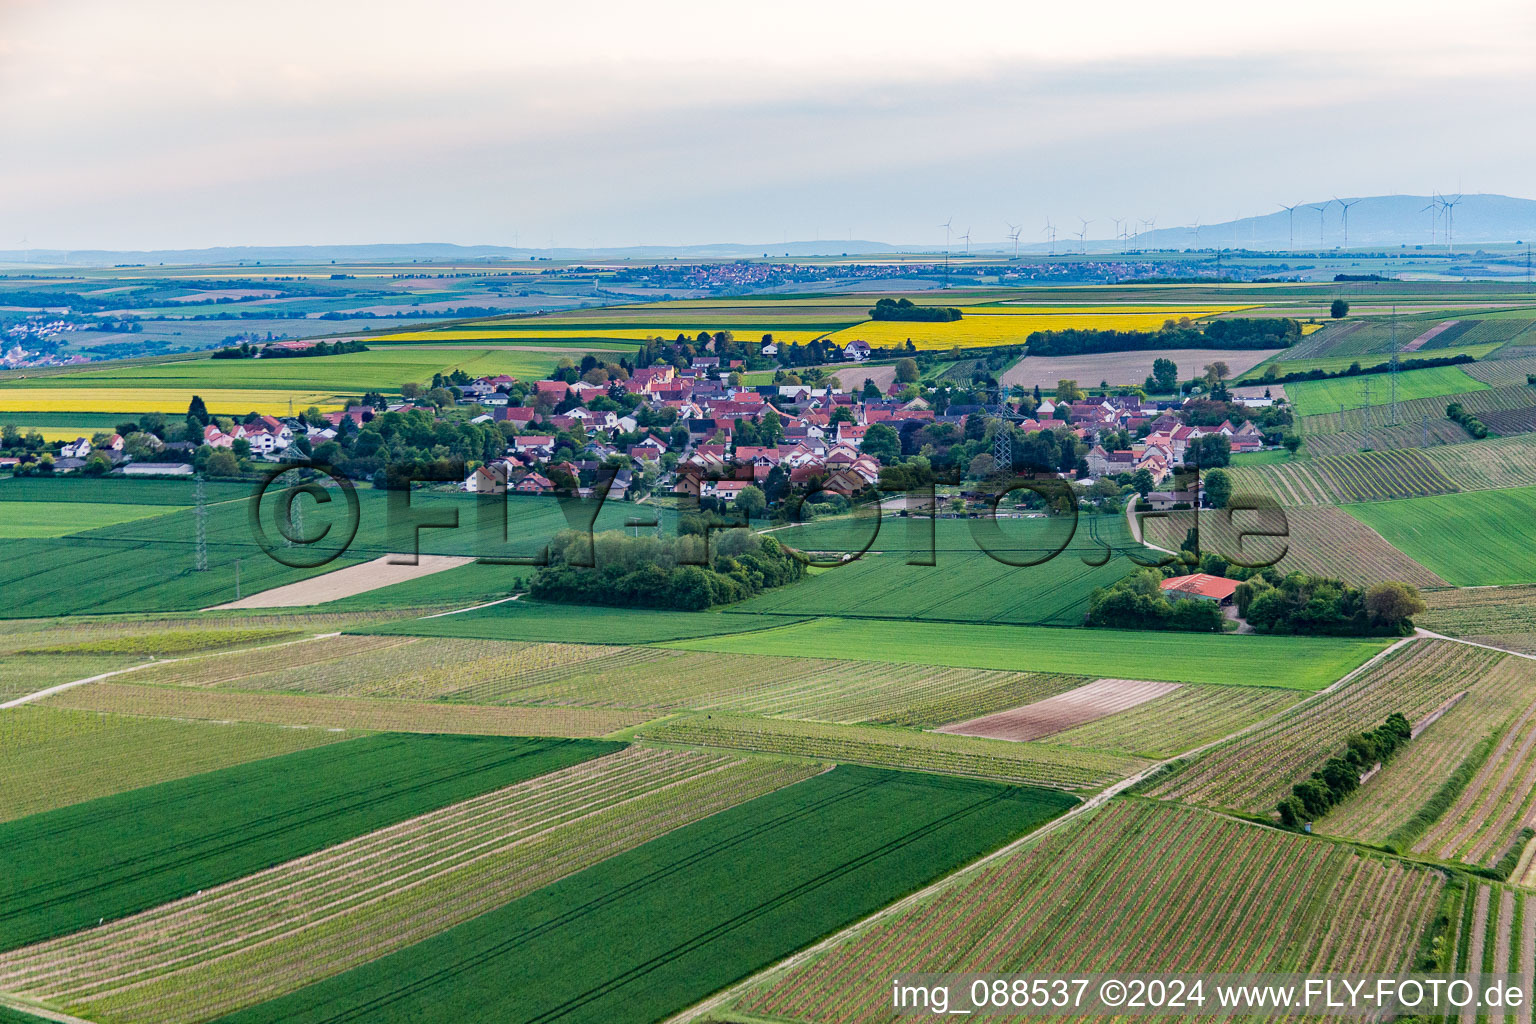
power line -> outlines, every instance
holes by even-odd
[[[206,531],[207,510],[203,475],[199,474],[195,479],[194,499],[196,508],[194,513],[195,531],[195,571],[202,572],[207,570],[207,546]]]

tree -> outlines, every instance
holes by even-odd
[[[112,463],[101,452],[93,452],[86,462],[82,470],[85,475],[98,476],[107,474],[112,469]]]
[[[1056,389],[1055,395],[1057,402],[1069,402],[1080,401],[1083,397],[1083,393],[1076,380],[1066,379],[1059,379]]]
[[[1204,475],[1204,480],[1206,497],[1211,507],[1217,509],[1226,507],[1232,497],[1232,484],[1229,476],[1223,469],[1214,469]]]
[[[895,380],[904,383],[914,383],[920,380],[920,372],[915,359],[908,356],[897,360],[895,367]]]
[[[856,417],[850,407],[846,406],[838,406],[833,412],[829,420],[829,424],[835,428],[835,425],[841,422],[846,422],[852,424],[856,424]]]
[[[200,427],[206,427],[210,420],[210,416],[203,400],[199,395],[193,395],[189,403],[187,415],[189,420],[194,419],[198,421]]]
[[[1286,434],[1283,438],[1282,442],[1289,454],[1294,455],[1298,451],[1302,444],[1302,439],[1299,435],[1293,434]]]
[[[1230,461],[1230,440],[1224,435],[1216,433],[1203,435],[1195,440],[1193,444],[1186,449],[1184,460],[1186,464],[1210,468],[1226,466]]]
[[[993,475],[998,470],[993,455],[987,452],[980,452],[971,459],[968,468],[968,476],[977,479],[985,479]]]
[[[238,471],[238,463],[233,452],[227,449],[217,449],[210,454],[205,467],[208,475],[218,477],[227,477],[236,475]]]
[[[1154,382],[1156,390],[1160,391],[1169,392],[1176,390],[1178,385],[1178,369],[1173,360],[1161,357],[1154,360],[1151,378]]]
[[[867,403],[872,402],[879,402],[883,396],[881,391],[872,378],[866,378],[863,384],[861,396],[862,400]]]
[[[1217,382],[1224,380],[1230,375],[1230,366],[1224,361],[1218,360],[1204,366],[1205,376],[1208,384],[1214,387]]]
[[[1132,477],[1132,485],[1138,494],[1144,499],[1155,485],[1155,481],[1149,470],[1144,468],[1136,470]]]
[[[1398,581],[1387,581],[1370,586],[1365,593],[1365,606],[1373,621],[1386,626],[1397,627],[1408,621],[1412,615],[1424,612],[1427,606],[1414,586]]]
[[[766,510],[767,504],[766,497],[763,491],[755,485],[748,485],[738,494],[735,500],[735,507],[740,510],[750,518],[760,518]]]
[[[1350,307],[1349,303],[1342,299],[1334,299],[1330,308],[1330,316],[1334,319],[1341,319],[1348,315]]]
[[[884,423],[874,423],[867,428],[861,446],[861,451],[874,457],[883,465],[893,464],[901,455],[901,446],[900,437],[896,430]]]

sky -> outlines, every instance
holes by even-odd
[[[946,220],[977,243],[1001,241],[1016,223],[1025,242],[1040,240],[1044,221],[1108,238],[1111,217],[1156,218],[1158,226],[1218,222],[1330,196],[1445,191],[1536,195],[1536,5],[1527,0],[1292,0],[1283,6],[1192,0],[1074,3],[976,0],[962,5],[785,0],[753,5],[685,0],[542,2],[269,0],[256,4],[171,0],[0,0],[0,250],[420,242],[575,247],[860,238],[920,246],[942,245]]]

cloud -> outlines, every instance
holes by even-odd
[[[1279,17],[1250,6],[1187,0],[1174,11],[1137,2],[1040,11],[1033,5],[980,3],[935,24],[932,5],[795,3],[745,9],[693,2],[564,9],[498,4],[269,4],[241,7],[163,2],[131,4],[0,4],[0,131],[25,157],[0,163],[0,223],[49,248],[413,240],[627,244],[846,235],[923,243],[950,212],[1001,237],[1001,220],[1159,214],[1161,224],[1250,213],[1277,197],[1461,187],[1450,176],[1493,190],[1533,192],[1519,173],[1536,146],[1508,126],[1530,121],[1536,13],[1522,3],[1476,2],[1453,23],[1421,0],[1343,5],[1302,0]],[[1477,145],[1429,145],[1439,125]]]

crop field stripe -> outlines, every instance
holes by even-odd
[[[287,729],[274,726],[154,720],[28,705],[0,712],[0,758],[6,769],[0,776],[0,821],[11,820],[132,789],[353,738],[352,734],[309,729]]]
[[[756,752],[993,780],[1017,784],[1051,786],[1069,789],[1095,789],[1132,774],[1146,764],[1141,759],[1043,743],[1020,743],[934,733],[912,733],[870,726],[841,726],[776,719],[697,714],[684,718],[666,720],[639,733],[644,738],[659,743]]]
[[[1421,921],[1444,889],[1436,872],[1358,857],[1343,846],[1324,844],[1188,808],[1148,801],[1117,799],[1096,813],[1000,860],[966,881],[907,908],[790,970],[769,976],[725,1007],[727,1016],[792,1021],[879,1024],[890,1021],[889,978],[914,972],[1083,972],[1213,970],[1397,971],[1407,965]]]
[[[660,644],[665,648],[729,653],[803,656],[806,651],[836,650],[843,658],[901,663],[1070,673],[1100,677],[1146,677],[1165,681],[1285,687],[1300,690],[1320,690],[1384,649],[1384,641],[1328,638],[1178,634],[985,624],[896,622],[891,620],[826,617],[741,635],[704,636]]]
[[[382,734],[171,781],[21,819],[0,826],[0,847],[11,860],[0,918],[0,947],[9,948],[86,927],[92,918],[120,917],[425,811],[495,787],[572,764],[617,748],[614,744],[575,740],[547,741],[473,737]],[[252,802],[265,812],[251,816]]]
[[[1394,710],[1416,720],[1491,671],[1507,654],[1450,642],[1420,639],[1409,641],[1341,687],[1294,709],[1285,717],[1213,751],[1154,784],[1150,793],[1160,797],[1265,812],[1298,781],[1320,766],[1350,732],[1373,727]]]
[[[632,748],[458,804],[122,922],[0,957],[0,985],[121,1022],[190,1022],[253,1004],[396,951],[669,831],[814,775],[824,767],[750,762],[707,755]],[[218,925],[188,931],[187,925],[212,918]]]
[[[337,1024],[349,1020],[435,1022],[491,1013],[500,1021],[608,1021],[621,1011],[626,1018],[659,1019],[1066,809],[1059,796],[862,769],[841,768],[691,824],[416,946],[286,997],[225,1019],[231,1024],[282,1019],[300,1024]],[[613,930],[631,937],[616,957],[604,939]],[[721,896],[701,906],[696,893],[718,891]]]
[[[46,706],[163,718],[253,722],[284,725],[373,731],[501,736],[601,737],[650,720],[654,714],[625,709],[487,706],[390,699],[370,699],[301,694],[212,691],[182,686],[155,686],[105,681],[78,686],[43,699]]]

